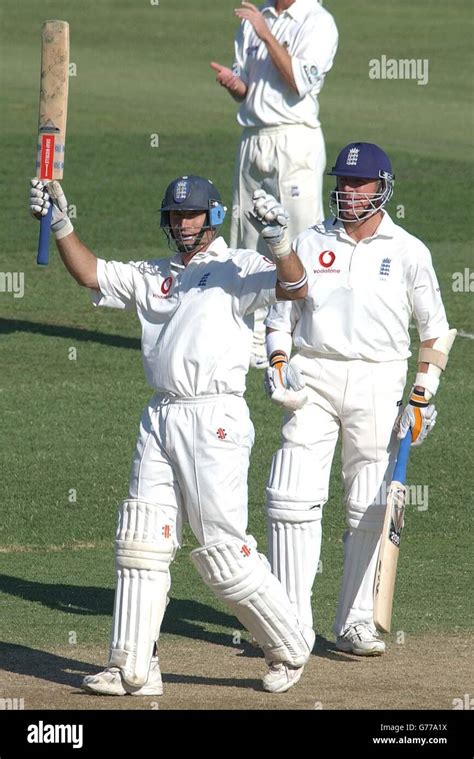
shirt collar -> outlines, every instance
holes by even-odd
[[[268,2],[261,8],[261,12],[265,15],[267,13],[270,15],[277,17],[284,15],[285,13],[291,16],[295,21],[301,21],[304,17],[310,5],[313,7],[316,1],[317,0],[297,0],[287,9],[277,16],[275,9],[275,0]]]
[[[378,238],[378,237],[390,239],[395,236],[395,228],[396,226],[385,209],[382,209],[382,219],[379,225],[373,235],[365,240],[374,239]],[[338,219],[332,228],[337,235],[345,239],[350,240],[353,244],[357,242],[348,235],[344,228],[343,223]]]
[[[207,249],[194,255],[188,265],[192,263],[198,263],[208,259],[217,259],[224,260],[228,255],[228,247],[223,237],[216,237]],[[177,252],[171,259],[171,265],[176,268],[181,269],[186,268],[182,262],[181,253]]]

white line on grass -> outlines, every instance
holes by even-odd
[[[85,543],[77,542],[73,544],[55,545],[17,545],[13,544],[8,546],[0,546],[0,554],[21,553],[44,552],[58,552],[70,550],[97,549],[96,548],[110,547],[111,541],[106,542]]]

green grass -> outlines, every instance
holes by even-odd
[[[77,207],[76,230],[99,256],[126,260],[167,255],[157,212],[165,185],[178,173],[201,173],[215,180],[229,207],[233,165],[239,133],[233,101],[215,83],[209,60],[231,63],[234,0],[164,0],[157,6],[125,0],[79,1],[73,4],[58,1],[8,0],[2,6],[2,170],[0,174],[3,216],[0,234],[0,270],[25,272],[25,298],[0,293],[0,407],[2,424],[0,546],[9,551],[0,554],[0,640],[39,647],[67,644],[70,631],[76,631],[78,644],[107,643],[114,581],[112,544],[116,505],[126,492],[130,461],[142,407],[150,393],[144,380],[138,348],[139,326],[132,314],[92,309],[86,293],[69,280],[55,254],[47,270],[34,265],[38,228],[26,215],[27,182],[33,171],[38,91],[39,26],[45,18],[64,17],[71,23],[72,59],[78,75],[71,78],[65,186],[69,201]],[[354,8],[327,0],[326,6],[335,13],[340,31],[340,49],[320,100],[329,166],[342,145],[356,138],[380,143],[391,156],[398,179],[391,213],[403,215],[399,222],[431,247],[451,325],[474,334],[473,294],[452,292],[452,274],[472,265],[472,89],[470,83],[470,2],[398,1],[389,5],[363,0]],[[458,338],[437,401],[439,420],[431,439],[411,459],[410,482],[429,486],[429,510],[408,509],[398,581],[394,629],[413,633],[472,628],[469,612],[470,580],[473,434],[469,416],[473,405],[474,341]],[[234,630],[234,621],[202,585],[187,557],[194,541],[189,533],[173,568],[173,597],[164,632],[213,639]],[[272,454],[279,442],[280,412],[263,397],[261,373],[250,371],[247,396],[257,433],[249,480],[250,529],[265,547],[264,488]],[[341,574],[344,520],[337,453],[325,515],[322,572],[317,578],[314,600],[318,633],[329,636]],[[373,81],[368,78],[369,60],[381,57],[429,59],[429,84],[423,88],[412,81]],[[150,136],[159,134],[159,148],[150,148]],[[70,347],[77,349],[77,360],[69,360]]]

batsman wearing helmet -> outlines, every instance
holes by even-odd
[[[267,491],[270,560],[273,571],[285,587],[303,624],[312,626],[311,594],[320,556],[323,507],[328,498],[329,477],[337,439],[342,437],[342,470],[347,526],[344,541],[344,573],[334,625],[337,649],[362,656],[383,654],[385,645],[376,632],[373,619],[373,590],[378,546],[384,520],[386,487],[390,482],[399,440],[411,427],[414,446],[420,444],[434,425],[437,413],[431,401],[438,388],[440,373],[444,369],[457,331],[449,328],[429,250],[422,242],[394,223],[384,208],[392,196],[394,177],[390,159],[377,145],[357,141],[342,149],[330,174],[337,180],[329,202],[333,217],[301,233],[292,244],[309,275],[309,291],[304,301],[272,306],[267,321],[267,347],[270,363],[266,381],[272,399],[287,409],[282,431],[282,446],[274,455]],[[413,318],[421,340],[418,369],[407,406],[399,417],[410,354],[409,324]],[[295,353],[288,364],[293,342]]]
[[[190,556],[204,581],[229,608],[262,646],[268,666],[262,687],[271,692],[283,692],[298,681],[313,644],[312,630],[306,640],[284,588],[271,572],[267,561],[257,552],[255,539],[247,533],[247,473],[254,432],[243,395],[249,363],[252,335],[250,318],[255,309],[281,299],[303,297],[308,289],[305,270],[286,238],[287,213],[263,192],[257,193],[253,212],[274,257],[274,263],[251,250],[230,250],[217,232],[226,212],[214,183],[199,176],[181,176],[169,184],[161,208],[161,225],[173,250],[174,257],[127,263],[98,259],[76,236],[67,214],[67,202],[57,181],[45,187],[39,180],[32,180],[30,208],[36,217],[45,213],[53,202],[52,226],[64,265],[79,284],[91,289],[95,305],[135,309],[142,327],[142,354],[147,380],[155,391],[143,414],[133,460],[128,495],[119,508],[116,541],[116,589],[109,663],[104,671],[84,679],[83,689],[102,695],[160,695],[163,689],[157,656],[152,657],[165,610],[170,581],[169,568],[180,542],[180,525],[185,514],[200,545]]]

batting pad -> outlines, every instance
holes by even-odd
[[[117,586],[115,596],[109,666],[119,667],[126,682],[133,686],[142,686],[147,680],[154,643],[157,639],[166,606],[169,583],[169,566],[174,556],[175,549],[173,537],[174,525],[159,506],[144,501],[124,500],[119,509],[119,518],[116,539],[116,558]]]
[[[348,626],[359,622],[373,625],[373,591],[379,544],[382,526],[380,524],[380,530],[369,530],[360,528],[347,530],[344,537],[344,566],[342,583],[333,631],[337,635],[341,635]]]
[[[279,521],[269,517],[268,524],[268,536],[269,558],[273,574],[277,577],[284,588],[299,620],[306,627],[313,628],[313,622],[311,600],[312,590],[318,567],[320,557],[322,526],[321,520],[301,523]]]
[[[319,520],[321,516],[322,507],[327,500],[327,487],[317,483],[317,461],[314,454],[302,447],[280,448],[273,456],[270,474],[266,490],[267,496],[267,506],[269,517],[297,522]]]
[[[269,558],[273,574],[278,578],[285,589],[296,613],[300,621],[305,627],[312,628],[313,624],[311,601],[312,589],[317,571],[320,556],[322,507],[327,498],[327,493],[315,481],[314,471],[315,459],[314,454],[300,447],[279,449],[274,455],[267,490],[267,511]]]
[[[249,543],[231,539],[193,550],[190,557],[204,581],[229,608],[260,645],[268,662],[285,662],[297,667],[301,666],[309,659],[310,649],[303,636],[298,622],[285,591],[277,579],[258,555],[253,538],[249,538]]]

